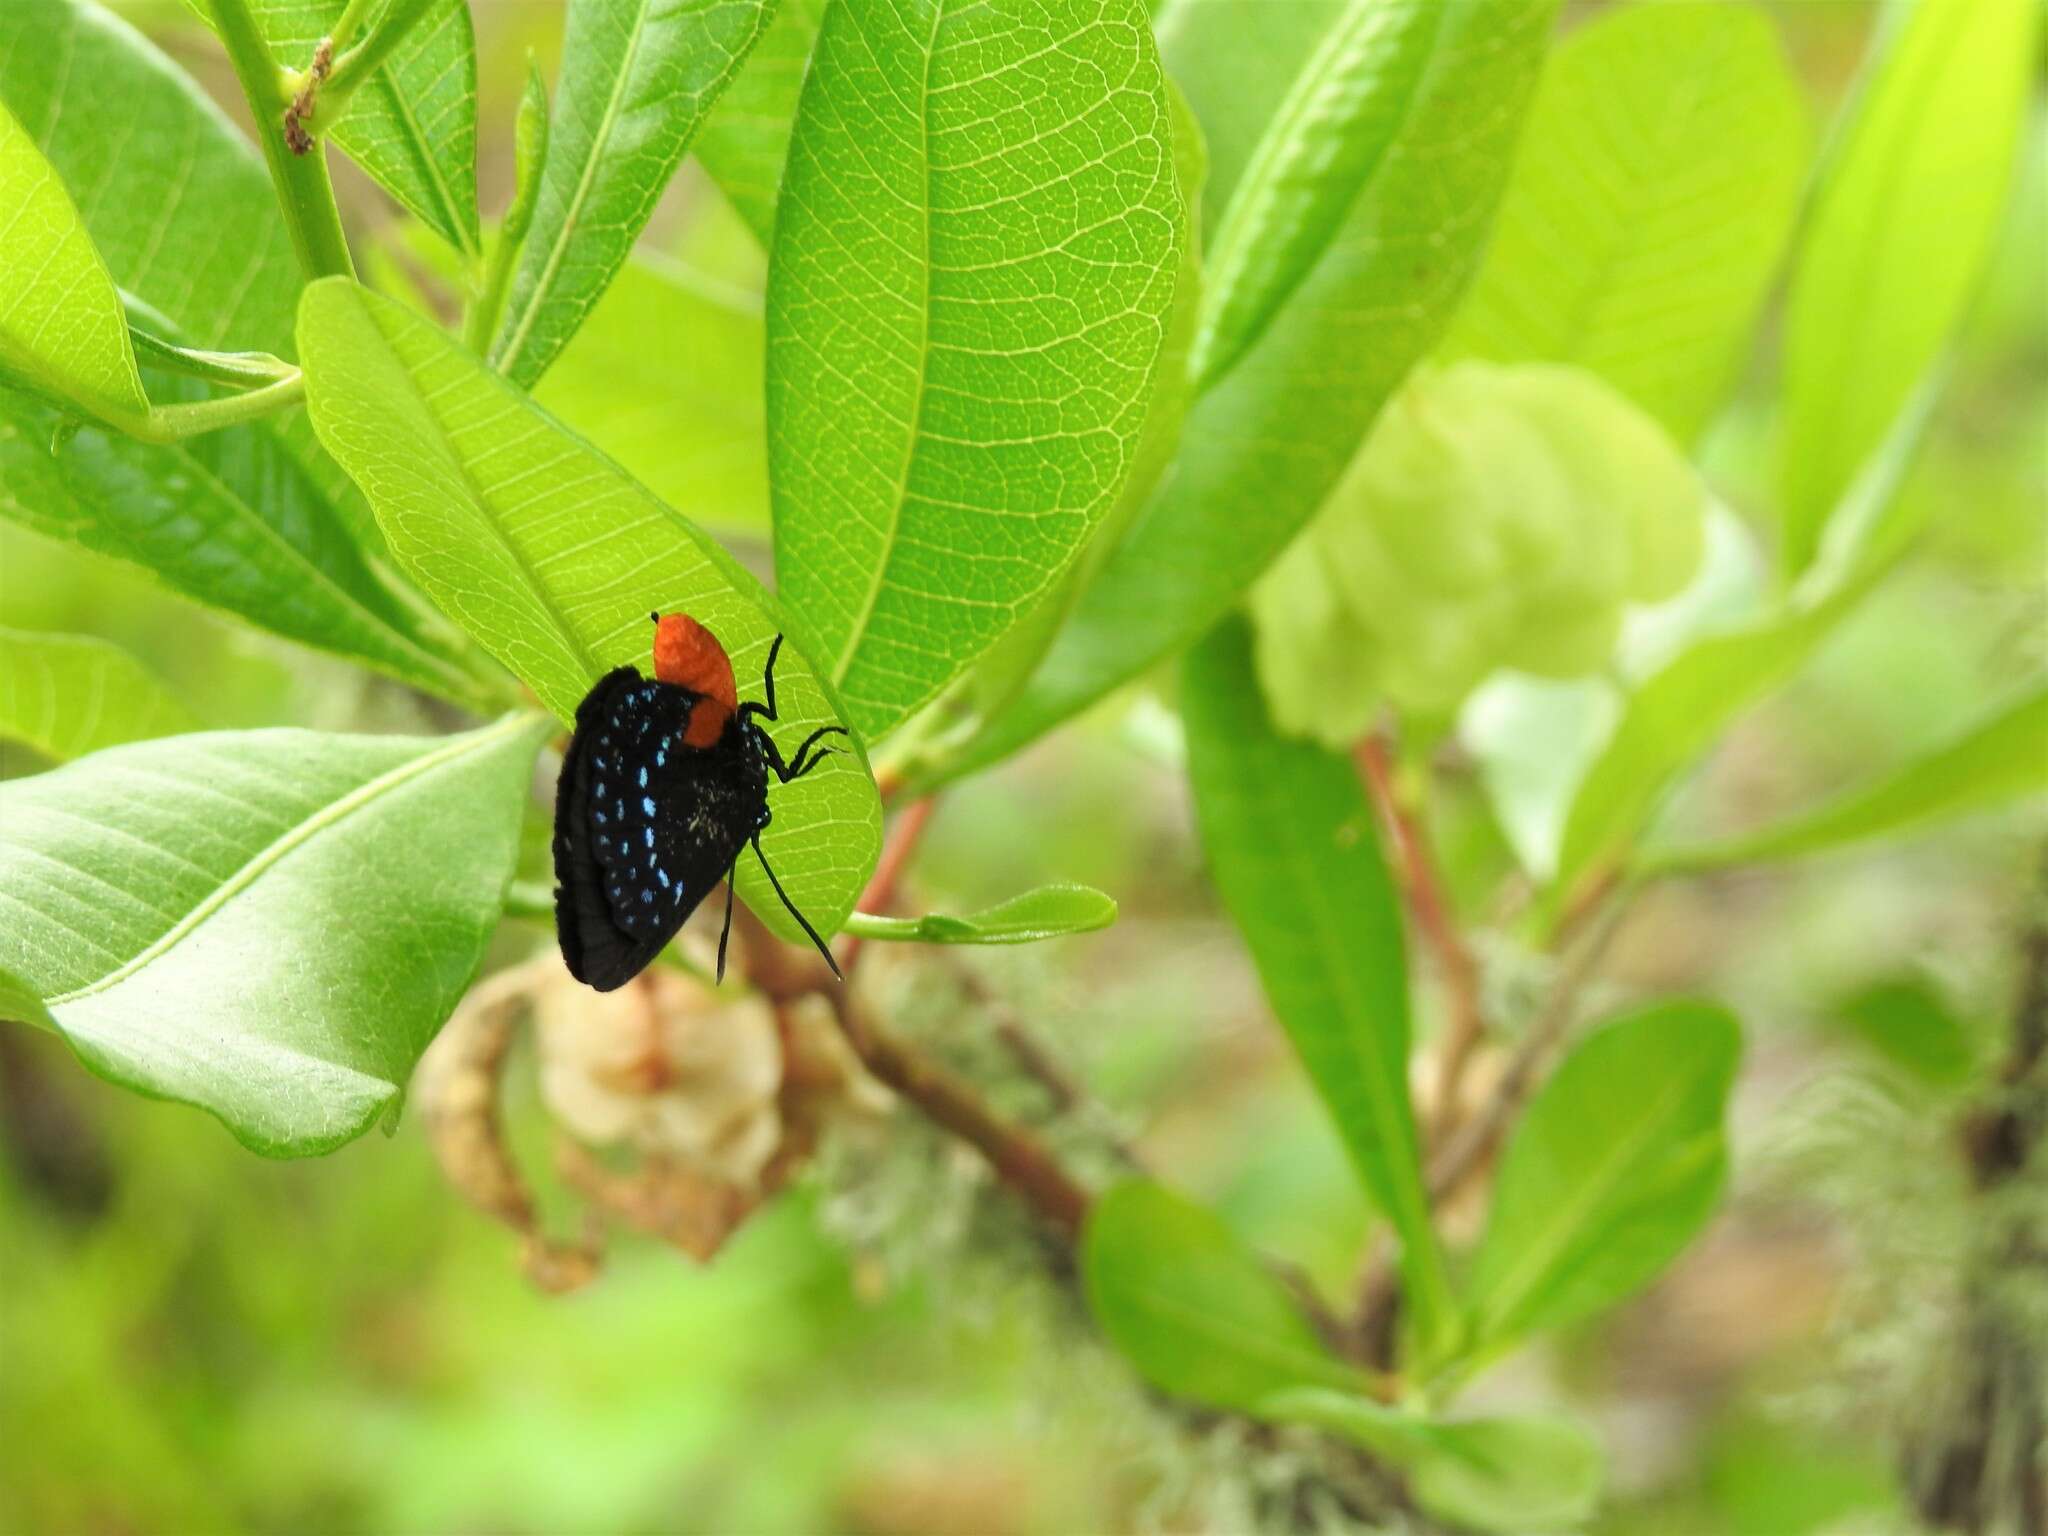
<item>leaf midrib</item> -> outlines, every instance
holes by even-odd
[[[443,175],[438,159],[413,109],[411,100],[398,82],[395,64],[386,64],[379,76],[394,115],[409,142],[453,234],[460,254],[471,260],[477,260],[482,253],[475,234],[458,206],[454,191]]]
[[[195,456],[188,445],[181,444],[172,449],[195,478],[204,482],[230,511],[241,509],[244,521],[306,574],[311,585],[325,589],[343,608],[365,623],[370,633],[395,643],[395,649],[424,663],[430,672],[458,685],[475,682],[413,640],[353,594],[305,552],[290,542],[271,522],[256,513],[246,500]],[[365,661],[373,659],[368,652],[358,652]],[[290,635],[301,643],[313,643]]]
[[[1141,1310],[1183,1325],[1191,1332],[1228,1344],[1254,1363],[1278,1371],[1300,1382],[1311,1382],[1321,1387],[1358,1390],[1362,1383],[1339,1364],[1301,1345],[1308,1352],[1298,1352],[1295,1341],[1282,1341],[1207,1310],[1173,1299],[1144,1284],[1112,1281],[1106,1289],[1135,1304]]]
[[[1581,1180],[1572,1197],[1565,1202],[1560,1218],[1548,1225],[1548,1234],[1525,1248],[1522,1261],[1503,1270],[1503,1277],[1485,1288],[1485,1327],[1504,1330],[1533,1293],[1534,1281],[1554,1265],[1558,1255],[1569,1250],[1588,1214],[1606,1202],[1619,1181],[1621,1170],[1635,1166],[1637,1155],[1652,1136],[1662,1131],[1698,1085],[1698,1076],[1690,1075],[1675,1079],[1639,1122],[1635,1131],[1610,1147],[1610,1154],[1592,1176]],[[1702,1073],[1712,1065],[1704,1059],[1699,1064]]]
[[[512,735],[532,722],[532,715],[512,713],[493,726],[457,738],[442,747],[395,766],[325,806],[272,841],[214,889],[180,921],[126,963],[91,983],[46,1001],[46,1008],[54,1009],[110,990],[165,955],[296,848],[379,798],[446,763]]]
[[[628,38],[626,52],[617,71],[578,181],[533,289],[533,295],[501,352],[501,370],[510,376],[542,310],[567,249],[579,226],[582,207],[588,200],[606,144],[617,119],[626,86],[638,61],[651,0],[639,0]]]
[[[399,373],[416,402],[446,460],[465,487],[482,522],[525,579],[525,589],[545,613],[562,643],[580,662],[587,680],[595,679],[604,669],[559,605],[552,587],[535,568],[534,563],[501,523],[489,494],[474,472],[469,457],[458,448],[441,413],[435,407],[440,394],[429,397],[392,335],[380,322],[376,311],[355,291],[349,296],[399,368]],[[503,393],[517,391],[503,376],[484,372],[480,378]],[[516,409],[537,410],[523,392],[517,392]]]

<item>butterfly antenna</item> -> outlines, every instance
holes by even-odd
[[[752,846],[777,895],[826,961],[835,976],[843,980],[843,973],[827,945],[805,917],[794,905],[783,889],[763,853],[757,832],[752,839]]]
[[[732,924],[733,906],[733,879],[736,869],[727,871],[727,896],[724,919],[717,951],[715,983],[722,984],[726,963],[727,947]]]

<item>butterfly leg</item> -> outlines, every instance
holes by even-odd
[[[771,721],[777,718],[774,674],[777,657],[784,637],[778,633],[773,642],[764,669],[763,685],[766,703],[765,717]]]
[[[757,718],[772,721],[778,719],[775,691],[774,673],[776,662],[784,637],[778,633],[773,642],[764,668],[763,689],[766,696],[765,701],[746,700],[739,703],[736,713],[738,719],[743,723]]]
[[[736,858],[734,867],[729,869],[726,877],[727,891],[724,919],[717,951],[715,983],[722,984],[726,962],[727,948],[732,922],[734,893],[733,884],[736,868]]]
[[[835,976],[843,979],[843,975],[829,947],[786,894],[766,859],[761,847],[759,828],[751,838],[752,846],[778,897],[823,957]],[[762,826],[767,824],[765,817]]]
[[[845,751],[837,747],[818,748],[817,743],[824,737],[832,734],[851,735],[844,726],[832,725],[817,729],[800,744],[786,770],[780,773],[781,781],[786,782],[801,777],[815,767],[825,756]]]

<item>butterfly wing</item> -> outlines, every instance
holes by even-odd
[[[558,934],[571,974],[602,992],[618,988],[646,967],[729,870],[765,803],[765,782],[748,794],[750,775],[726,738],[710,749],[691,748],[683,740],[699,695],[688,689],[644,679],[629,666],[602,678],[582,703],[558,788],[555,845]]]

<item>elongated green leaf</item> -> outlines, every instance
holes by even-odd
[[[1527,1536],[1531,1533],[1574,1529],[1593,1512],[1604,1477],[1604,1456],[1597,1439],[1582,1426],[1563,1418],[1530,1415],[1458,1420],[1429,1420],[1355,1395],[1305,1388],[1282,1394],[1262,1405],[1262,1417],[1311,1425],[1351,1438],[1407,1473],[1410,1493],[1422,1510],[1463,1527]]]
[[[1656,417],[1683,442],[1702,430],[1732,381],[1795,215],[1811,139],[1803,103],[1770,20],[1748,4],[1622,6],[1595,18],[1561,45],[1540,86],[1487,258],[1444,346],[1450,355],[1571,362],[1596,372]]]
[[[1680,1000],[1652,1005],[1600,1029],[1573,1049],[1535,1099],[1507,1149],[1468,1292],[1474,1349],[1492,1352],[1537,1329],[1560,1327],[1589,1316],[1630,1294],[1663,1268],[1701,1228],[1718,1199],[1727,1163],[1722,1123],[1741,1047],[1736,1021],[1720,1008]]]
[[[664,501],[708,528],[765,534],[769,518],[764,406],[762,396],[764,328],[759,294],[720,281],[681,263],[642,252],[629,261],[570,344],[533,391],[534,399],[610,455]]]
[[[1252,156],[1310,58],[1355,0],[1293,0],[1277,7],[1268,0],[1160,0],[1154,7],[1154,30],[1167,71],[1185,93],[1202,128],[1210,160],[1207,193],[1199,222],[1205,249],[1212,247],[1224,212]]]
[[[1030,943],[1105,928],[1115,921],[1118,904],[1106,894],[1083,885],[1057,884],[1041,887],[965,917],[931,914],[916,918],[896,918],[855,912],[846,920],[846,931],[869,939],[906,942],[989,945]]]
[[[54,462],[48,451],[56,414],[19,399],[0,398],[0,514],[143,566],[184,594],[295,639],[367,661],[415,684],[467,702],[485,702],[497,685],[476,680],[444,626],[430,629],[412,604],[394,599],[352,546],[379,544],[366,504],[318,444],[302,412],[159,449],[87,430]],[[118,18],[74,0],[9,0],[0,6],[0,90],[68,183],[116,282],[162,316],[176,340],[197,347],[265,351],[291,358],[299,272],[260,159],[191,79]],[[151,390],[160,405],[200,398],[192,381],[152,375]]]
[[[20,122],[0,103],[0,376],[73,403],[95,416],[133,421],[147,415],[149,407],[129,339],[125,316],[112,279],[59,178]]]
[[[1387,81],[1411,102],[1406,120],[1353,201],[1345,221],[1252,350],[1190,412],[1179,463],[1089,589],[1020,701],[931,778],[954,776],[1003,757],[1208,630],[1297,533],[1338,480],[1387,396],[1447,322],[1481,251],[1544,51],[1552,0],[1477,0],[1442,8],[1441,26],[1416,79]],[[1185,6],[1182,37],[1211,24],[1227,30],[1206,45],[1245,52],[1242,7]]]
[[[467,0],[423,0],[424,10],[379,70],[357,90],[331,137],[386,191],[468,258],[481,254],[476,184],[476,65],[474,33]],[[305,70],[349,0],[245,0],[266,43],[281,67]],[[211,24],[209,0],[187,0]]]
[[[771,9],[766,0],[572,0],[550,138],[535,213],[492,353],[493,362],[518,384],[531,387],[583,322],[623,264],[706,115],[766,27]]]
[[[1190,367],[1199,387],[1209,388],[1251,347],[1318,260],[1375,172],[1403,124],[1448,8],[1425,1],[1354,0],[1331,24],[1269,124],[1223,216],[1208,263],[1208,288]]]
[[[1808,812],[1728,840],[1696,847],[1650,849],[1641,864],[1648,871],[1694,870],[1795,857],[1891,833],[2021,797],[2048,793],[2048,685],[2037,685],[1995,709],[1947,743],[1863,787]]]
[[[249,620],[279,635],[350,658],[433,693],[481,707],[504,692],[419,638],[417,620],[371,572],[360,549],[295,458],[269,433],[219,432],[158,447],[98,428],[85,428],[53,454],[50,444],[61,421],[57,412],[0,389],[0,514],[33,531],[138,565],[184,596]],[[195,381],[159,375],[154,385],[160,403],[199,398],[207,391]]]
[[[1552,906],[1561,905],[1585,878],[1600,879],[1626,857],[1675,778],[1706,751],[1739,713],[1790,679],[1868,590],[1881,566],[1815,600],[1795,603],[1765,618],[1695,641],[1626,698],[1620,720],[1574,792],[1559,850]]]
[[[565,722],[601,673],[620,663],[649,668],[650,611],[688,611],[722,639],[743,689],[760,674],[775,633],[790,630],[777,667],[778,731],[796,740],[843,716],[807,654],[804,638],[755,581],[702,532],[656,499],[428,322],[340,278],[309,286],[299,322],[310,409],[323,441],[367,493],[395,557],[434,600],[522,679]],[[863,753],[833,756],[800,784],[770,796],[775,819],[763,842],[785,889],[821,933],[835,932],[850,910],[880,852],[880,805]],[[739,892],[778,932],[801,938],[753,858],[739,862]]]
[[[147,669],[119,647],[98,638],[0,628],[0,737],[24,742],[48,758],[62,762],[116,744],[193,730],[199,722]]]
[[[1309,1387],[1364,1390],[1364,1375],[1330,1356],[1286,1289],[1216,1215],[1156,1184],[1134,1180],[1112,1188],[1093,1204],[1083,1236],[1080,1264],[1088,1301],[1106,1335],[1148,1381],[1165,1392],[1212,1406],[1249,1412],[1279,1393]]]
[[[865,732],[878,737],[933,696],[1046,597],[1115,499],[1131,465],[1163,342],[1183,233],[1165,89],[1140,0],[835,0],[826,13],[798,109],[775,231],[768,297],[768,415],[779,590],[815,624],[823,661]]]
[[[769,26],[732,84],[707,117],[694,145],[695,155],[765,249],[771,240],[776,208],[796,107],[805,71],[827,0],[779,0]]]
[[[1904,15],[1837,144],[1796,257],[1785,322],[1782,549],[1787,570],[1796,574],[1814,559],[1833,511],[1888,435],[1956,327],[1986,256],[2008,195],[2035,59],[2040,7],[2034,0],[1919,1]]]
[[[1438,1340],[1451,1319],[1449,1288],[1429,1216],[1407,1074],[1410,1031],[1402,918],[1364,792],[1346,759],[1275,732],[1256,685],[1247,626],[1233,618],[1190,655],[1181,688],[1189,767],[1202,841],[1220,892],[1257,965],[1269,1001],[1336,1124],[1364,1186],[1403,1242],[1405,1272],[1425,1343]]]
[[[277,1156],[326,1152],[359,1134],[397,1102],[412,1065],[474,977],[499,913],[535,752],[551,724],[530,714],[452,738],[348,737],[289,730],[206,734],[124,746],[0,789],[0,967],[28,987],[88,1067],[125,1087],[206,1108],[252,1149]]]

